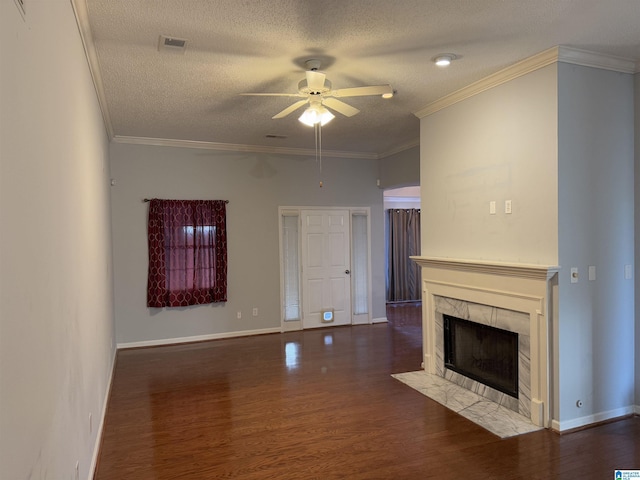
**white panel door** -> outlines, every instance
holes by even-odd
[[[349,210],[304,210],[301,212],[302,226],[301,234],[302,240],[302,270],[303,328],[311,328],[351,324],[350,246],[350,233]],[[323,322],[322,311],[327,309],[334,309],[334,320],[330,322]]]

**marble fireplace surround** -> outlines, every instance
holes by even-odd
[[[550,427],[551,385],[550,371],[552,366],[551,361],[550,329],[554,318],[554,299],[557,292],[557,277],[558,267],[551,266],[427,257],[410,257],[422,268],[423,324],[423,368],[429,373],[441,376],[507,407],[527,417],[537,426]],[[443,362],[442,314],[449,314],[465,319],[515,332],[519,333],[519,399],[515,399],[446,369]]]

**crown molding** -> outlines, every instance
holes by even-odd
[[[420,139],[418,138],[406,144],[397,147],[382,153],[377,156],[378,159],[383,159],[385,158],[415,147],[418,147],[420,144]]]
[[[486,77],[431,103],[414,113],[419,118],[423,118],[443,109],[487,90],[554,63],[560,62],[609,70],[625,73],[633,73],[638,71],[638,64],[631,60],[615,56],[600,54],[564,46],[555,46]]]
[[[584,50],[563,46],[558,47],[558,62],[573,64],[583,66],[609,70],[624,73],[628,73],[632,74],[636,72],[636,62],[627,58],[610,55],[600,54]]]
[[[425,108],[413,113],[419,118],[423,118],[447,107],[492,88],[505,83],[556,62],[558,57],[558,47],[553,47],[484,78],[471,84],[427,105]]]
[[[313,149],[274,147],[254,145],[234,144],[200,141],[143,137],[121,136],[116,135],[111,139],[114,143],[157,146],[187,148],[233,152],[274,154],[283,155],[310,156],[314,157],[316,153]],[[378,160],[378,155],[374,153],[360,152],[323,150],[321,155],[325,158],[336,158],[359,159]]]
[[[106,131],[109,139],[114,138],[114,132],[109,112],[97,54],[88,18],[88,14],[86,0],[71,0],[72,9],[73,9],[82,43],[99,104],[101,111]]]

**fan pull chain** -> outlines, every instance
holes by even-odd
[[[322,174],[322,133],[321,135],[322,125],[318,123],[319,148],[319,178],[320,176],[319,187],[321,188],[323,187]]]
[[[315,148],[315,154],[316,162],[319,167],[319,187],[321,188],[323,187],[322,176],[322,148],[321,129],[321,125],[318,123],[314,124]]]

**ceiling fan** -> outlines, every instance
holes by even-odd
[[[324,73],[318,71],[320,64],[319,60],[312,59],[305,62],[307,69],[305,78],[298,83],[298,93],[245,93],[240,95],[259,96],[279,96],[300,97],[304,100],[299,100],[272,117],[274,119],[283,118],[305,105],[310,104],[299,119],[304,124],[311,126],[318,124],[323,125],[335,117],[329,109],[334,110],[345,116],[350,117],[359,113],[358,109],[338,99],[347,97],[380,95],[384,98],[391,98],[394,94],[393,88],[389,85],[368,86],[348,88],[333,90],[330,82]]]

